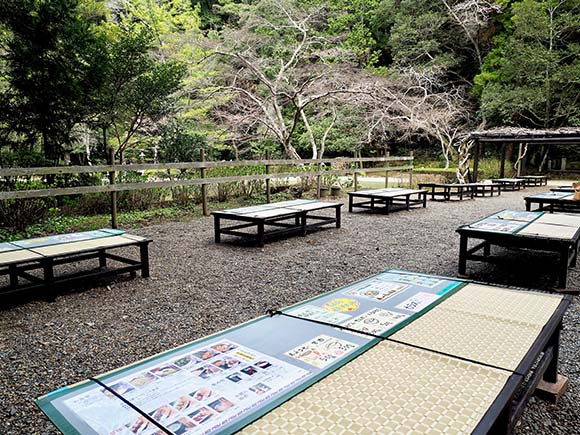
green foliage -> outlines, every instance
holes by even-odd
[[[497,158],[485,158],[480,160],[478,168],[479,173],[479,177],[483,179],[491,179],[500,177],[501,161]],[[506,176],[510,176],[510,169],[506,164],[505,172]]]
[[[110,216],[105,214],[90,216],[69,216],[63,215],[61,210],[55,208],[51,210],[45,220],[40,223],[32,224],[20,229],[0,228],[0,241],[9,241],[49,235],[50,234],[60,234],[69,232],[93,230],[103,228],[110,227]],[[188,208],[170,207],[165,207],[141,211],[121,212],[118,216],[118,223],[123,228],[127,228],[170,220],[181,219],[185,219],[194,216],[194,211]]]
[[[32,199],[18,199],[4,200],[0,201],[0,227],[13,228],[20,230],[33,223],[47,216],[49,209],[55,205],[54,198],[34,198]],[[15,181],[8,183],[5,182],[0,185],[0,190],[39,190],[47,188],[44,184],[39,181],[31,181],[27,182]]]
[[[485,60],[481,74],[475,80],[481,103],[481,113],[495,125],[514,125],[532,127],[557,127],[569,125],[580,125],[580,106],[577,99],[580,94],[580,16],[577,11],[580,6],[579,0],[568,0],[560,3],[555,0],[523,0],[512,5],[512,16],[510,24],[504,34],[496,39],[497,47],[489,53]]]
[[[40,138],[46,158],[57,162],[63,147],[69,144],[72,128],[89,114],[93,91],[98,88],[102,78],[103,41],[95,30],[96,25],[104,19],[102,2],[86,3],[82,7],[80,0],[5,0],[0,3],[0,25],[4,30],[2,34],[3,56],[6,66],[8,87],[0,102],[4,105],[0,109],[0,126],[23,135],[33,142]]]
[[[207,152],[209,149],[209,144],[206,135],[196,129],[197,125],[190,122],[182,122],[174,119],[164,126],[159,143],[161,161],[166,162],[186,162],[199,161],[201,157],[199,152],[203,149]]]

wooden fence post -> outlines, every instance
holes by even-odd
[[[390,152],[388,151],[385,152],[386,161],[385,170],[386,168],[385,177],[385,188],[388,188],[389,180],[389,169],[390,163],[388,159],[390,155]]]
[[[202,211],[204,216],[208,216],[209,215],[208,211],[207,196],[207,185],[204,181],[201,186],[202,194]],[[202,179],[205,179],[206,175],[206,168],[201,166],[200,170],[200,174]],[[201,148],[200,152],[201,156],[201,161],[205,163],[205,150]]]
[[[354,163],[353,182],[353,188],[355,192],[358,190],[358,174],[357,169],[358,171],[358,166],[357,162]]]
[[[267,203],[271,203],[270,192],[270,178],[268,178],[264,181],[266,181],[266,195]],[[266,163],[265,168],[265,172],[266,174],[270,174],[270,165]],[[270,152],[268,151],[267,150],[265,156],[267,161],[271,160],[270,159]]]
[[[319,162],[317,162],[317,199],[321,200],[320,199],[321,197],[321,163]]]
[[[117,192],[113,190],[110,194],[111,212],[111,226],[114,230],[118,228],[118,223],[117,200]],[[114,148],[108,148],[108,165],[114,165]],[[111,186],[115,185],[116,181],[116,171],[110,171],[108,175],[109,175],[109,181]]]
[[[412,151],[410,151],[410,156],[411,158],[410,163],[411,167],[409,171],[409,187],[412,188],[413,180],[413,175],[414,157],[414,152]]]

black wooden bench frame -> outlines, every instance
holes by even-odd
[[[472,229],[468,226],[462,226],[456,230],[460,235],[460,243],[458,272],[460,276],[466,276],[466,268],[468,260],[492,263],[502,263],[503,257],[497,256],[491,256],[491,245],[509,248],[520,248],[558,253],[560,257],[558,271],[558,286],[561,292],[567,287],[568,268],[576,266],[580,234],[580,228],[571,239],[560,239],[533,235],[492,232]],[[483,241],[470,248],[469,243],[469,238]],[[483,255],[477,253],[483,249]]]
[[[575,201],[570,199],[554,198],[524,197],[527,211],[547,211],[551,213],[558,212],[580,212],[580,201]],[[532,210],[533,203],[538,205],[537,209]]]
[[[560,345],[560,332],[563,326],[563,318],[566,311],[571,302],[571,296],[565,296],[526,354],[524,358],[513,373],[508,379],[505,385],[471,435],[507,435],[511,434],[526,406],[541,380],[553,384],[558,381],[558,376]]]
[[[520,177],[515,177],[525,181],[526,186],[547,186],[548,179],[547,176],[518,176]]]
[[[574,188],[571,186],[559,186],[555,188],[551,188],[550,191],[557,192],[563,192],[574,193]]]
[[[486,193],[490,193],[490,197],[494,197],[494,192],[497,191],[497,195],[500,196],[502,190],[500,185],[492,183],[472,183],[472,187],[474,192],[474,197],[485,197]]]
[[[132,242],[128,240],[118,245],[81,249],[75,252],[48,255],[44,255],[40,258],[36,258],[17,261],[0,265],[0,276],[8,275],[10,281],[8,286],[0,289],[0,296],[9,296],[19,293],[43,290],[44,300],[55,301],[57,287],[65,287],[104,277],[129,273],[133,278],[139,270],[143,278],[148,278],[150,274],[148,245],[153,240],[147,239]],[[90,271],[82,271],[60,275],[55,274],[55,267],[98,258],[99,267]],[[109,250],[122,248],[135,246],[139,248],[140,259],[137,260],[108,252]],[[107,260],[115,261],[123,264],[123,267],[107,268]],[[42,273],[37,276],[29,272],[41,269]],[[20,279],[24,279],[28,282],[22,285]]]
[[[462,201],[466,197],[472,199],[474,198],[474,191],[469,183],[465,184],[428,183],[419,183],[417,188],[428,190],[428,194],[431,198],[431,200],[436,200],[436,198],[441,197],[443,201],[448,201],[455,197]]]
[[[388,215],[391,211],[402,210],[402,209],[409,210],[413,207],[421,206],[426,209],[427,203],[427,190],[420,190],[422,191],[409,192],[386,197],[371,193],[353,192],[349,192],[349,212],[353,212],[354,207],[375,211],[384,212]],[[362,198],[367,200],[355,203],[354,198]],[[411,195],[417,195],[417,199],[412,199]]]
[[[525,180],[521,179],[515,179],[508,181],[509,180],[493,179],[492,182],[501,186],[501,190],[506,191],[518,191],[526,187],[526,183]]]
[[[308,210],[297,210],[293,212],[289,212],[282,215],[270,217],[255,217],[219,211],[212,212],[214,219],[214,237],[215,243],[221,243],[221,235],[231,235],[255,241],[258,246],[263,246],[267,239],[283,235],[295,233],[305,237],[308,231],[326,225],[335,224],[337,229],[341,227],[341,211],[342,203],[333,203],[329,204],[321,203],[319,208]],[[335,216],[322,216],[311,213],[331,208],[335,208]],[[240,221],[244,223],[224,227],[223,228],[221,220]],[[254,227],[258,228],[255,234],[241,231],[240,230]],[[267,226],[278,228],[277,229],[266,231]],[[314,220],[314,223],[308,223],[309,220]]]
[[[490,183],[419,183],[418,185],[419,189],[426,189],[431,197],[431,200],[435,200],[439,197],[441,197],[443,201],[448,201],[455,197],[462,201],[466,197],[472,199],[475,197],[486,197],[488,192],[490,197],[493,197],[495,192],[497,192],[498,196],[501,195],[501,185]]]

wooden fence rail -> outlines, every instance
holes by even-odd
[[[413,155],[408,156],[391,157],[316,159],[308,159],[299,161],[286,159],[233,161],[212,161],[148,164],[81,166],[25,168],[0,168],[0,177],[37,177],[45,175],[66,174],[97,173],[108,174],[109,185],[91,186],[82,186],[28,190],[0,191],[0,200],[26,199],[109,192],[111,196],[112,227],[116,227],[116,193],[122,191],[202,185],[202,203],[204,214],[208,214],[206,185],[243,181],[266,180],[266,194],[269,202],[270,192],[270,180],[294,177],[317,177],[318,196],[320,197],[321,178],[326,175],[345,175],[354,174],[356,190],[356,176],[361,173],[385,173],[385,185],[388,185],[388,172],[409,172],[409,181],[412,181]],[[135,183],[116,183],[116,172],[166,170],[198,169],[201,178],[141,182]],[[216,177],[208,177],[206,170],[211,168],[262,165],[266,167],[266,173],[262,174]],[[303,168],[309,164],[315,169],[296,172],[286,172],[278,173],[270,171],[272,166],[297,166]],[[323,170],[321,165],[325,163],[358,163],[361,167],[357,168]],[[363,163],[385,163],[384,167],[361,168]],[[390,162],[410,162],[405,165],[391,166]]]

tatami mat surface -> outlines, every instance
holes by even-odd
[[[518,232],[518,234],[523,235],[534,235],[552,238],[565,239],[571,239],[576,233],[579,229],[578,227],[574,227],[533,222],[533,223],[527,226]]]
[[[382,342],[376,346],[239,432],[245,435],[363,435],[392,434],[403,435],[464,435],[472,432],[503,387],[511,373],[506,371],[489,368],[393,343]]]

